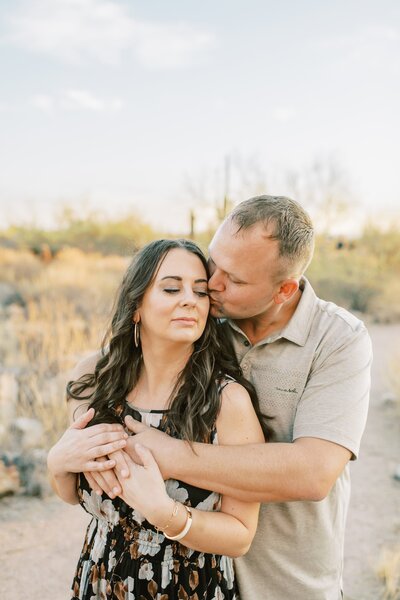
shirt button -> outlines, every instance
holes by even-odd
[[[250,346],[250,342],[248,340],[244,340],[243,345],[244,343],[244,346],[248,347]]]

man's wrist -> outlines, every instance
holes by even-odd
[[[52,450],[50,450],[47,457],[47,466],[49,471],[53,477],[58,478],[64,478],[67,474],[68,476],[68,472],[62,469],[60,469],[59,465],[57,463],[57,458]]]
[[[181,479],[184,472],[183,467],[186,461],[186,458],[191,450],[189,443],[184,440],[173,438],[171,439],[168,450],[161,459],[162,470],[164,480],[169,479]],[[166,457],[166,463],[164,466],[162,463],[164,456]]]

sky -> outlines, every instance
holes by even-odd
[[[294,196],[312,208],[313,185],[334,193],[352,209],[347,217],[351,227],[365,219],[392,219],[400,213],[400,3],[396,0],[336,0],[332,3],[310,0],[204,0],[198,3],[191,0],[0,0],[0,226],[22,221],[50,227],[65,204],[80,212],[91,210],[111,217],[133,211],[161,230],[180,231],[188,226],[190,209],[194,210],[199,227],[206,223],[227,191],[234,203],[258,192]]]

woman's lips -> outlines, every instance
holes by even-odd
[[[193,325],[197,323],[197,320],[193,318],[187,318],[181,317],[183,318],[179,318],[173,319],[173,322],[176,322],[188,325]]]

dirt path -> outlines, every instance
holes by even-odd
[[[370,326],[375,350],[375,356],[370,414],[359,460],[352,464],[353,491],[348,520],[344,581],[347,600],[377,600],[381,597],[382,587],[374,572],[383,547],[394,545],[400,536],[400,484],[391,478],[396,464],[400,463],[400,416],[393,405],[382,403],[383,394],[389,388],[386,374],[387,362],[399,345],[395,342],[400,339],[400,326]],[[43,500],[20,498],[7,498],[0,501],[0,570],[3,574],[1,597],[16,600],[67,600],[69,588],[83,538],[83,534],[88,517],[80,507],[67,506],[55,498]]]
[[[391,326],[369,325],[374,348],[374,360],[372,374],[372,388],[370,409],[359,460],[352,464],[352,497],[349,512],[346,536],[344,580],[345,584],[346,600],[380,600],[383,586],[376,577],[376,567],[381,558],[383,547],[400,547],[400,483],[394,480],[392,476],[396,465],[400,463],[400,407],[384,400],[385,395],[390,389],[388,378],[389,363],[396,358],[400,360],[400,325]]]

